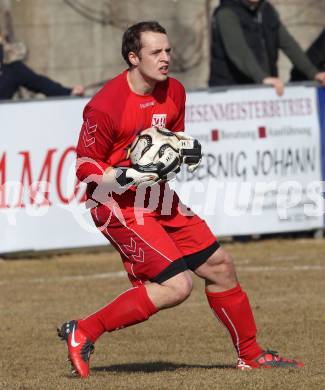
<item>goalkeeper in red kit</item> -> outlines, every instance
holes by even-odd
[[[120,254],[123,263],[133,287],[122,293],[114,300],[94,313],[81,319],[65,322],[58,331],[60,337],[66,341],[73,372],[81,377],[89,376],[89,358],[94,349],[94,344],[104,332],[112,332],[144,321],[161,310],[176,306],[188,298],[192,289],[192,273],[205,280],[205,295],[214,314],[228,330],[237,353],[237,369],[280,367],[301,367],[303,363],[279,357],[276,352],[263,349],[256,340],[256,326],[248,298],[238,282],[233,262],[229,254],[221,247],[205,222],[194,213],[183,213],[184,207],[175,193],[170,189],[166,180],[155,183],[159,178],[159,172],[143,172],[131,165],[128,153],[129,147],[139,133],[154,126],[168,129],[176,134],[180,141],[180,152],[190,171],[194,171],[201,159],[201,149],[198,141],[184,134],[185,92],[181,83],[168,76],[171,48],[165,29],[159,23],[150,21],[136,24],[127,29],[123,35],[122,54],[129,68],[111,80],[86,105],[83,115],[84,119],[77,148],[77,177],[87,183],[88,204],[95,224]],[[141,224],[136,217],[136,193],[145,186],[145,211]],[[159,190],[155,207],[151,207],[150,194],[154,187]],[[172,199],[168,213],[162,211],[166,198]]]

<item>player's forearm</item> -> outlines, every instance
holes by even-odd
[[[108,164],[101,161],[95,160],[91,158],[85,156],[83,157],[78,156],[76,164],[76,175],[78,179],[82,182],[86,182],[87,183],[92,180],[89,179],[92,178],[96,177],[101,178],[105,172],[109,165]]]

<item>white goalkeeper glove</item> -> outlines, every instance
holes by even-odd
[[[152,172],[141,171],[133,168],[134,167],[111,167],[107,169],[102,177],[101,184],[102,188],[106,188],[104,192],[112,192],[116,193],[121,194],[131,186],[138,186],[142,184],[148,185],[152,185],[158,181],[159,177],[158,173]]]
[[[101,177],[99,176],[95,178],[97,180],[90,180],[97,183],[96,187],[92,194],[90,201],[88,201],[88,206],[86,203],[87,208],[94,207],[93,201],[103,204],[110,201],[112,192],[120,195],[127,191],[129,187],[133,185],[136,186],[143,184],[147,185],[152,185],[157,182],[159,178],[158,174],[152,173],[143,173],[136,170],[132,168],[122,167],[109,167]]]
[[[158,173],[149,170],[141,169],[130,167],[131,168],[121,167],[115,168],[116,174],[116,180],[118,184],[122,187],[138,186],[143,184],[148,186],[152,185],[158,181],[159,177]]]
[[[188,165],[188,169],[191,173],[195,171],[199,166],[202,159],[201,145],[199,141],[183,132],[175,132],[175,134],[179,140],[178,149],[179,147],[179,153],[182,159],[182,162]]]
[[[122,187],[127,186],[138,186],[143,184],[149,186],[159,182],[172,180],[180,170],[180,160],[178,154],[171,148],[167,149],[164,154],[159,158],[157,162],[143,165],[135,164],[132,167],[128,168],[121,167],[115,168],[116,172],[116,180]]]
[[[179,160],[177,156],[173,154],[166,153],[155,163],[141,166],[136,164],[131,167],[120,167],[108,168],[102,178],[102,184],[110,191],[117,193],[122,193],[131,186],[145,185],[150,186],[158,182],[171,180],[176,174],[180,170],[179,165]]]

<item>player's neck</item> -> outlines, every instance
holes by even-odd
[[[150,79],[145,78],[141,73],[136,70],[138,69],[132,69],[127,72],[127,80],[130,88],[132,92],[133,92],[140,95],[150,95],[153,91],[156,85],[157,81]]]

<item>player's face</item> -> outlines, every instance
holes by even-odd
[[[144,78],[153,80],[154,81],[164,81],[168,76],[170,60],[171,48],[167,35],[161,33],[149,32],[141,33],[141,41],[142,47],[139,54],[137,66],[138,71],[141,73]]]

